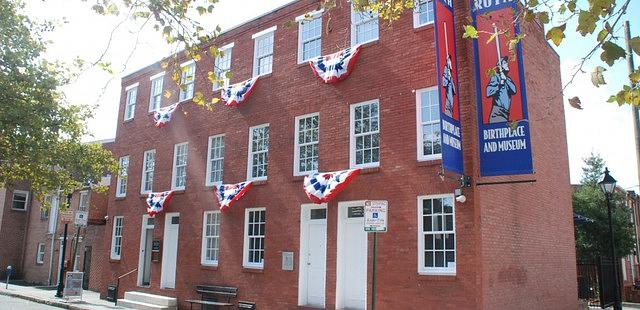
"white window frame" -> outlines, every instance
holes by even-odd
[[[187,178],[188,156],[188,142],[182,142],[184,143],[179,143],[174,145],[173,165],[172,176],[172,190],[184,190],[186,187]],[[185,146],[185,156],[186,156],[184,165],[179,167],[184,167],[185,169],[185,176],[184,185],[179,187],[177,185],[177,172],[178,168],[177,161],[178,160],[177,155],[178,149],[183,146]]]
[[[379,20],[379,16],[377,12],[371,14],[375,14],[375,17],[372,17],[366,20],[358,21],[360,22],[355,22],[357,14],[363,14],[356,11],[353,5],[351,5],[351,46],[354,46],[358,44],[365,44],[379,40],[380,34]],[[377,33],[376,38],[372,39],[362,42],[357,42],[357,27],[363,24],[370,22],[370,21],[375,20]]]
[[[208,137],[207,160],[206,177],[205,184],[207,186],[220,186],[224,177],[224,161],[225,139],[225,134],[221,134],[212,136]],[[222,163],[221,178],[219,181],[211,181],[211,176],[213,172],[213,168],[212,161],[221,159]],[[222,147],[221,145],[222,153],[221,157],[212,158],[213,154],[212,145],[214,139],[219,139],[220,137],[222,140]]]
[[[111,243],[110,258],[113,260],[121,260],[123,233],[123,226],[124,216],[114,216],[113,219],[112,242]],[[119,234],[117,234],[118,232],[119,230]],[[119,245],[118,243],[119,240]]]
[[[422,94],[426,92],[430,92],[435,91],[437,99],[439,95],[437,86],[430,87],[421,89],[415,91],[416,97],[416,119],[417,133],[416,137],[417,155],[417,160],[420,161],[438,160],[442,158],[442,142],[440,142],[440,153],[432,154],[424,154],[424,139],[423,125],[430,124],[436,124],[439,129],[440,127],[440,115],[437,121],[432,120],[423,124],[422,119]],[[439,100],[437,100],[436,104],[438,113],[440,113]],[[440,137],[441,140],[441,134]]]
[[[441,194],[437,195],[433,195],[417,196],[417,212],[418,228],[417,232],[418,248],[418,274],[423,275],[439,275],[454,276],[456,275],[457,261],[457,249],[456,242],[457,244],[456,223],[456,208],[454,195],[450,194]],[[438,234],[445,233],[449,233],[453,232],[454,238],[454,259],[455,263],[453,267],[424,267],[424,251],[425,253],[424,244],[424,235],[427,235],[423,231],[423,201],[431,199],[442,199],[444,198],[450,198],[452,202],[453,227],[453,231],[438,231]]]
[[[36,260],[36,264],[40,265],[44,264],[44,260],[46,247],[45,243],[40,242],[37,246]]]
[[[29,204],[29,193],[28,191],[20,190],[13,190],[11,204],[11,210],[20,211],[27,211]],[[14,203],[16,194],[25,196],[24,207],[23,209],[15,208],[14,207]]]
[[[180,65],[181,71],[181,85],[179,95],[179,102],[186,101],[192,99],[195,91],[196,67],[196,63],[194,59],[189,61],[185,62]],[[190,74],[191,69],[183,69],[186,67],[193,67],[193,72]],[[184,86],[185,90],[182,90]],[[191,79],[187,78],[191,77]]]
[[[89,197],[89,191],[85,190],[84,191],[80,191],[79,194],[78,210],[81,211],[88,211],[90,195]],[[83,202],[83,198],[84,196],[84,200]]]
[[[304,63],[318,56],[322,55],[322,16],[324,9],[313,11],[303,15],[296,17],[296,22],[298,22],[298,64]],[[319,19],[320,21],[320,35],[316,37],[310,38],[306,40],[303,39],[303,25],[312,21],[315,21]],[[304,59],[304,44],[308,42],[314,41],[320,39],[320,54],[316,56],[310,58]]]
[[[203,215],[202,237],[201,256],[201,264],[207,266],[217,266],[219,261],[220,251],[220,231],[221,215],[220,211],[216,210],[217,211],[205,211]],[[217,240],[217,248],[214,250],[218,252],[215,259],[207,259],[206,255],[208,250],[207,245],[207,240],[213,238]],[[214,230],[218,233],[208,236],[207,233],[207,225],[212,225],[218,228]],[[209,214],[213,215],[215,214],[217,219],[217,223],[215,222],[211,224],[207,224],[207,218]]]
[[[143,161],[141,179],[140,194],[147,194],[152,192],[156,159],[156,149],[151,149],[153,150],[148,150],[143,153]],[[153,153],[153,164],[148,171],[147,166],[149,158],[147,156]],[[147,190],[145,186],[147,182],[149,178],[152,186]],[[147,178],[147,177],[149,172],[151,177]]]
[[[213,91],[219,90],[226,87],[230,84],[230,79],[225,76],[227,72],[231,71],[232,61],[232,54],[234,43],[232,42],[218,49],[224,56],[216,56],[214,64],[214,72],[217,79],[223,79],[223,85],[220,85],[216,82],[213,83]],[[228,67],[221,67],[221,64],[225,64],[228,63]]]
[[[413,22],[414,28],[418,28],[426,26],[434,23],[435,15],[435,5],[434,1],[438,1],[436,0],[417,0],[413,2],[415,6],[413,12]],[[431,6],[430,6],[433,18],[429,21],[425,23],[420,23],[420,15],[424,13],[420,11],[420,6],[421,2],[426,2],[431,4]],[[428,10],[427,13],[429,12]]]
[[[139,83],[136,83],[125,88],[126,96],[124,115],[124,121],[128,121],[133,119],[135,115],[135,108],[137,99],[137,95]]]
[[[300,147],[314,144],[318,145],[318,161],[319,159],[319,149],[320,129],[320,125],[319,112],[314,112],[316,113],[312,113],[295,117],[294,124],[294,161],[293,166],[294,176],[305,176],[317,171],[317,169],[312,171],[300,171],[300,167],[299,163],[300,159]],[[318,140],[314,142],[300,144],[299,139],[299,124],[300,120],[305,119],[312,117],[318,117]]]
[[[254,40],[254,46],[253,69],[253,77],[271,74],[273,71],[274,56],[275,44],[275,31],[277,30],[277,26],[273,26],[269,28],[252,35],[252,39]],[[271,53],[269,54],[259,55],[259,42],[265,39],[269,39],[270,36],[272,42],[271,47]],[[271,65],[268,71],[260,72],[259,59],[271,56]]]
[[[40,218],[41,220],[45,220],[49,218],[51,208],[53,208],[53,196],[51,195],[45,195],[42,203],[40,206]],[[47,208],[45,203],[49,203],[49,207]]]
[[[377,99],[367,101],[353,104],[350,107],[350,168],[372,168],[379,167],[380,165],[382,154],[382,148],[380,144],[381,140],[380,132],[381,120],[381,116],[380,101]],[[367,135],[378,134],[378,150],[379,154],[377,162],[362,164],[356,164],[356,145],[355,122],[355,109],[360,106],[369,105],[373,103],[376,103],[378,106],[378,131],[372,131],[360,135]]]
[[[116,184],[116,197],[119,198],[126,197],[128,182],[128,171],[130,163],[130,159],[129,155],[119,157],[119,171]],[[124,161],[126,161],[126,165],[123,164]]]
[[[163,82],[165,73],[164,71],[150,77],[150,97],[148,111],[150,113],[154,112],[159,109],[162,105],[163,87]],[[156,107],[154,100],[156,97],[160,99]],[[154,92],[159,89],[158,93]]]
[[[249,136],[247,166],[247,179],[251,181],[264,181],[268,179],[268,170],[269,154],[269,150],[270,128],[269,132],[267,139],[267,146],[266,150],[258,151],[254,152],[252,148],[253,142],[253,130],[260,128],[265,128],[263,127],[269,128],[269,123],[258,125],[249,128]],[[266,153],[266,161],[267,171],[266,176],[257,177],[253,177],[252,173],[253,163],[252,159],[254,154],[258,154],[259,153]]]
[[[243,251],[243,268],[260,269],[264,269],[264,256],[266,247],[264,247],[265,243],[266,235],[266,208],[262,207],[263,208],[249,208],[245,209],[245,217]],[[249,237],[248,233],[249,227],[249,216],[250,212],[255,212],[258,211],[265,211],[265,221],[263,225],[265,225],[264,233],[261,237],[263,240],[263,260],[259,263],[249,263]],[[260,225],[260,222],[256,223]]]

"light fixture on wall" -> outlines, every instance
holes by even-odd
[[[462,189],[460,188],[456,188],[454,191],[455,200],[460,203],[462,203],[466,202],[466,196],[462,193]]]

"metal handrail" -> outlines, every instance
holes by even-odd
[[[114,306],[117,305],[118,296],[117,296],[119,288],[119,284],[120,280],[121,279],[137,271],[139,269],[137,268],[134,269],[122,275],[117,278],[116,289],[116,295],[114,299]]]

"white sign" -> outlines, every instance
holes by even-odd
[[[74,220],[75,226],[86,227],[88,222],[88,212],[86,211],[76,211],[75,214],[75,222]]]
[[[364,230],[367,232],[387,232],[387,225],[388,201],[365,201],[364,212]]]
[[[81,299],[83,290],[82,288],[83,282],[83,278],[84,272],[67,272],[66,274],[65,289],[64,287],[63,298],[77,298]]]

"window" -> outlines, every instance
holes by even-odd
[[[220,211],[208,211],[204,213],[203,226],[202,251],[201,261],[202,265],[218,265],[219,252],[220,216]]]
[[[418,272],[421,274],[443,274],[454,275],[456,271],[455,228],[455,224],[454,199],[453,195],[439,195],[437,196],[424,196],[418,197],[418,225],[419,229],[418,234]]]
[[[176,144],[174,147],[174,161],[173,165],[172,186],[172,190],[184,190],[186,185],[187,166],[188,150],[188,145],[185,141],[185,143]]]
[[[29,191],[15,190],[13,191],[11,210],[12,209],[13,210],[26,211],[28,204]]]
[[[244,244],[243,263],[243,267],[252,268],[264,268],[265,230],[265,208],[245,209],[245,229]]]
[[[114,222],[112,236],[111,253],[110,257],[115,260],[119,260],[121,256],[122,239],[123,231],[123,216],[116,216],[113,218]]]
[[[263,124],[255,127],[251,127],[249,131],[249,141],[248,176],[249,180],[267,180],[268,159],[269,137],[269,124]]]
[[[416,99],[417,103],[416,107],[417,125],[417,156],[420,161],[437,159],[441,159],[440,124],[440,110],[437,87],[433,87],[416,91]]]
[[[129,156],[123,156],[125,157],[120,157],[119,162],[119,174],[117,179],[116,190],[116,197],[124,197],[126,196],[128,176]]]
[[[318,170],[318,159],[319,137],[319,113],[315,113],[309,115],[299,116],[295,118],[295,131],[294,144],[295,148],[294,153],[294,175],[298,176],[303,175],[307,175]]]
[[[153,188],[153,181],[154,175],[155,163],[156,149],[150,150],[144,152],[143,157],[142,179],[141,188],[141,193],[144,194],[151,192]]]
[[[413,15],[414,19],[414,28],[418,28],[425,25],[430,24],[434,22],[434,4],[433,0],[420,0],[415,2],[414,13]]]
[[[207,176],[206,185],[209,186],[219,185],[222,184],[223,173],[224,163],[224,135],[218,135],[209,137],[207,167]]]
[[[253,76],[256,76],[269,74],[272,72],[273,56],[274,33],[277,28],[276,26],[270,28],[255,34],[251,37],[254,39],[254,55]]]
[[[231,69],[231,65],[232,49],[235,43],[232,43],[227,45],[220,48],[219,50],[221,54],[216,58],[214,71],[217,79],[222,80],[214,83],[213,90],[217,90],[224,87],[228,86],[230,82],[229,78],[227,76]]]
[[[196,63],[192,60],[181,64],[182,73],[180,90],[179,99],[180,102],[191,99],[193,96],[195,81],[195,77]]]
[[[37,249],[36,264],[42,264],[44,263],[45,249],[45,244],[43,243],[38,243]]]
[[[296,19],[299,23],[299,36],[298,40],[299,44],[298,49],[298,63],[302,63],[316,57],[321,56],[322,16],[322,11],[316,11],[297,17]]]
[[[137,89],[139,84],[137,82],[136,84],[126,87],[126,95],[125,112],[124,119],[125,121],[130,120],[134,118],[136,99],[137,101]]]
[[[352,46],[359,44],[363,44],[377,40],[379,36],[378,16],[377,12],[357,12],[352,6],[352,11],[351,40]]]
[[[375,167],[379,166],[380,156],[379,133],[379,104],[378,100],[375,100],[351,105],[351,132],[350,163],[352,168],[360,168]]]
[[[53,206],[53,196],[49,195],[45,195],[43,203],[40,207],[40,218],[41,220],[45,220],[49,218],[49,211]]]
[[[87,209],[89,202],[89,192],[87,191],[81,191],[79,195],[79,205],[78,210],[81,211],[87,211]]]
[[[153,112],[161,108],[163,86],[164,72],[162,72],[156,75],[155,75],[150,78],[151,82],[151,88],[149,108],[148,112]]]

